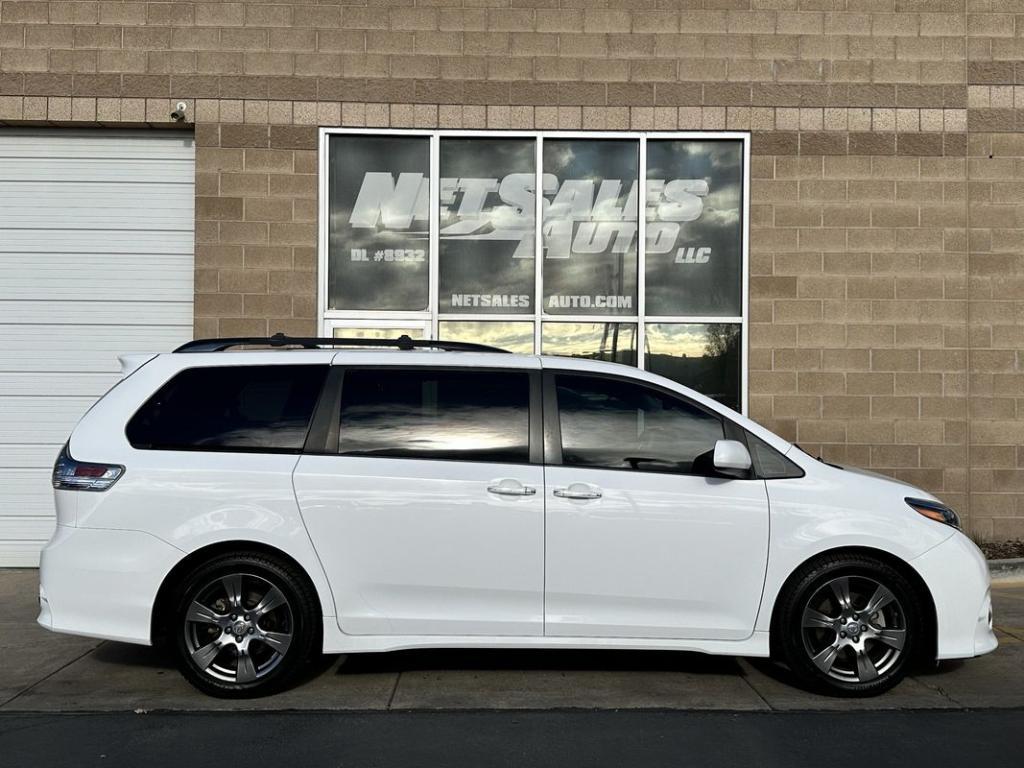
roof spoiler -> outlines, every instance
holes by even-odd
[[[118,359],[121,365],[121,379],[125,378],[129,376],[144,365],[156,357],[156,353],[130,353],[118,356]]]

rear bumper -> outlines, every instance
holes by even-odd
[[[929,587],[935,604],[937,624],[937,659],[967,658],[987,654],[999,645],[993,630],[989,571],[983,555],[974,543],[964,535],[957,533],[911,562]]]
[[[42,552],[40,564],[40,612],[37,622],[52,631],[146,645],[151,644],[151,617],[156,595],[165,576],[184,554],[180,550],[146,533],[134,531],[81,528],[58,525],[55,533]]]

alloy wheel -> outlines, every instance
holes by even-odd
[[[186,650],[196,668],[205,675],[223,682],[242,684],[257,682],[271,673],[283,660],[291,644],[295,626],[292,608],[283,591],[264,577],[246,573],[231,573],[214,579],[198,590],[185,612],[183,627]]]
[[[873,578],[862,576],[842,576],[830,580],[814,591],[803,607],[801,624],[803,645],[808,656],[817,669],[831,678],[847,683],[869,683],[884,675],[896,666],[903,654],[907,639],[906,614],[899,600],[889,588]]]

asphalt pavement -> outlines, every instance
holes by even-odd
[[[484,768],[492,766],[645,768],[655,766],[714,768],[718,766],[780,766],[866,765],[907,768],[961,765],[1018,766],[1024,746],[1021,709],[976,711],[918,711],[835,713],[724,713],[665,711],[394,712],[376,713],[201,713],[50,715],[0,715],[0,765],[23,767],[190,768],[258,765],[411,767],[420,768]]]

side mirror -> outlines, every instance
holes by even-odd
[[[713,463],[714,469],[724,475],[739,478],[747,478],[753,464],[748,450],[740,441],[722,439],[717,441],[714,448]]]

